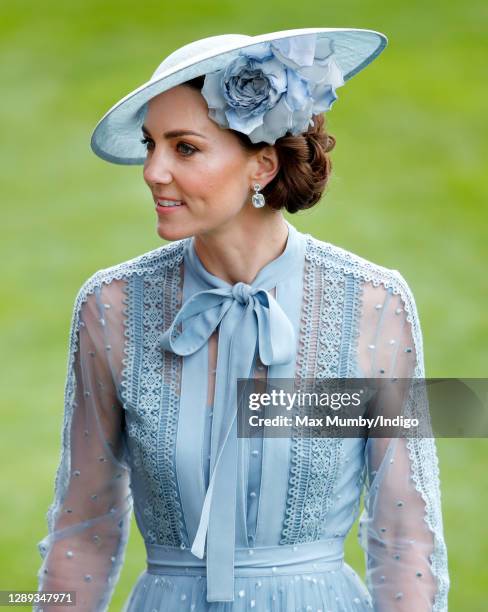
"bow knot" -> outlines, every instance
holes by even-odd
[[[234,587],[234,550],[236,535],[236,512],[238,457],[237,422],[237,380],[251,378],[256,355],[267,366],[291,364],[296,348],[295,329],[287,314],[269,290],[276,285],[277,276],[275,268],[279,263],[269,264],[256,278],[253,285],[241,282],[230,285],[209,274],[198,260],[194,249],[191,245],[185,260],[190,273],[203,277],[211,287],[192,294],[182,305],[169,328],[161,334],[161,348],[194,359],[200,359],[195,354],[206,344],[214,331],[219,328],[218,351],[218,365],[215,383],[211,441],[212,451],[208,486],[203,503],[196,532],[191,534],[192,541],[191,552],[200,559],[207,557],[207,602],[233,601]],[[290,226],[287,248],[281,258],[281,266],[285,256],[291,263],[286,268],[288,274],[293,264],[301,267],[303,259],[296,255],[295,230]]]
[[[230,288],[205,290],[195,294],[183,305],[169,328],[161,335],[160,342],[161,348],[183,356],[189,355],[200,349],[223,321],[229,318],[232,305],[242,312],[243,306],[251,302],[251,296],[255,296],[251,310],[241,322],[240,331],[249,335],[247,342],[257,335],[259,356],[265,365],[289,363],[294,351],[294,331],[289,320],[273,296],[265,290],[239,281]],[[184,328],[178,330],[180,323]],[[249,373],[242,374],[247,377]]]
[[[232,286],[231,294],[233,298],[241,304],[246,305],[249,301],[251,296],[255,294],[258,291],[250,285],[243,282],[238,282]]]

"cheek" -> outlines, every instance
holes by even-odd
[[[244,173],[244,161],[240,157],[236,159],[227,157],[223,157],[216,162],[214,161],[205,165],[202,174],[202,178],[204,185],[204,189],[206,193],[212,193],[216,195],[221,193],[226,194],[245,191],[247,187],[247,183]]]

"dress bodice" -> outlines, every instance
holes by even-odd
[[[326,609],[393,609],[403,601],[415,609],[447,610],[447,557],[443,534],[436,449],[433,438],[378,439],[327,437],[237,438],[234,419],[236,378],[242,376],[284,379],[399,378],[424,376],[422,337],[415,302],[409,286],[399,272],[378,266],[338,247],[320,241],[290,225],[285,251],[261,270],[251,285],[230,285],[208,273],[196,255],[192,239],[180,240],[93,275],[79,291],[72,318],[61,459],[57,474],[55,497],[48,514],[49,534],[38,544],[44,561],[38,576],[44,591],[61,580],[77,589],[85,610],[106,610],[122,564],[132,508],[148,552],[149,575],[171,575],[171,597],[185,597],[174,608],[161,596],[161,609],[193,609],[226,601],[233,612],[245,609],[240,593],[251,589],[244,580],[268,575],[258,600],[271,609],[278,588],[283,588],[280,610],[322,606]],[[353,572],[344,575],[343,542],[359,513],[362,492],[365,506],[360,518],[360,543],[366,553],[366,592]],[[132,610],[151,610],[155,586],[145,575],[131,599]],[[317,580],[309,594],[284,580],[288,566],[298,576],[307,572]],[[421,410],[416,397],[408,397],[406,410]],[[332,587],[320,583],[327,567]],[[189,583],[181,572],[201,581]]]

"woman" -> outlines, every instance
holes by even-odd
[[[147,571],[142,572],[125,606],[125,611],[239,610],[447,610],[447,557],[443,534],[436,450],[433,438],[306,436],[237,438],[236,379],[328,379],[361,377],[383,381],[386,410],[394,410],[401,394],[384,382],[424,376],[421,334],[414,298],[402,275],[295,229],[282,215],[312,207],[321,197],[331,171],[329,153],[336,141],[325,132],[323,114],[337,98],[336,89],[375,58],[387,43],[384,35],[366,30],[310,28],[256,36],[226,35],[207,38],[182,47],[164,60],[148,82],[121,100],[99,121],[92,138],[93,151],[111,163],[140,164],[155,206],[158,235],[171,243],[90,276],[78,293],[72,321],[62,452],[53,504],[48,512],[49,533],[39,546],[44,561],[39,573],[42,590],[75,590],[78,610],[106,610],[122,565],[132,506],[147,549]],[[356,518],[363,489],[365,507],[360,519],[360,540],[367,558],[366,586],[343,559],[343,542]],[[421,409],[412,393],[402,408],[414,415]]]

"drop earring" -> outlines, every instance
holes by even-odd
[[[255,183],[253,187],[255,193],[252,196],[252,205],[256,208],[260,208],[264,207],[265,203],[265,199],[263,194],[258,192],[261,190],[261,186],[257,183]]]

